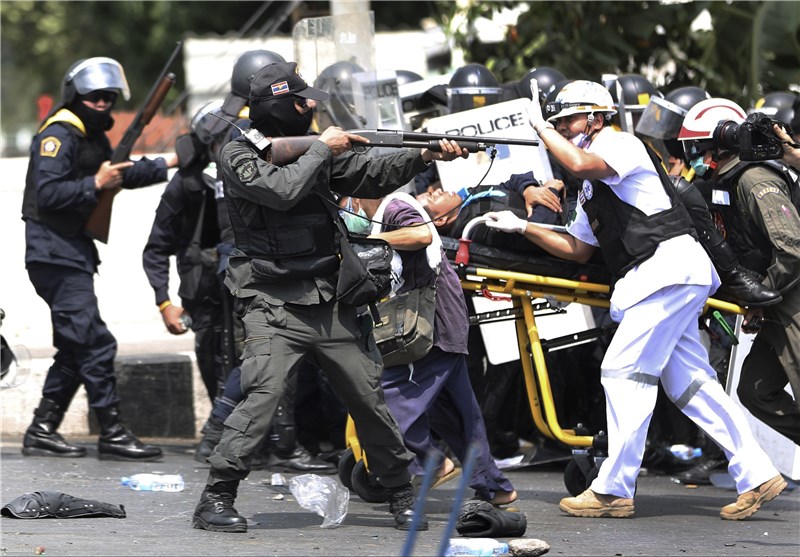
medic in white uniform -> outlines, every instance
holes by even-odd
[[[720,511],[722,519],[741,520],[753,514],[764,502],[774,499],[787,484],[753,436],[741,409],[731,400],[718,381],[699,336],[698,319],[708,297],[720,286],[719,278],[703,247],[697,240],[687,214],[664,185],[643,143],[631,134],[615,131],[608,124],[608,117],[615,112],[610,94],[601,84],[576,80],[563,88],[552,105],[546,106],[549,124],[535,102],[529,112],[531,123],[542,141],[566,169],[584,181],[575,218],[565,234],[547,230],[507,212],[489,213],[488,227],[519,233],[557,257],[586,263],[599,246],[605,259],[616,278],[611,299],[611,317],[620,324],[602,362],[602,383],[606,394],[609,452],[590,488],[576,497],[563,498],[559,508],[569,515],[587,517],[631,517],[634,513],[633,499],[660,379],[668,398],[723,448],[740,497],[734,502]]]

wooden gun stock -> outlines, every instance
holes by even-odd
[[[168,93],[176,81],[175,75],[171,73],[164,76],[158,83],[142,109],[126,131],[122,139],[113,152],[110,161],[113,165],[128,160],[133,147],[145,128],[149,124]],[[97,204],[89,216],[85,225],[85,233],[94,239],[103,243],[107,243],[110,229],[110,221],[114,198],[121,188],[103,189],[98,194],[98,200]]]
[[[143,106],[125,132],[122,139],[113,152],[110,161],[113,165],[128,160],[134,145],[141,135],[145,126],[149,124],[171,88],[175,84],[176,78],[175,74],[168,72],[183,47],[180,40],[176,45],[149,94]],[[108,239],[113,201],[120,188],[98,191],[98,202],[89,217],[84,227],[84,231],[89,237],[106,244]]]
[[[308,150],[314,141],[319,139],[319,135],[309,135],[305,136],[277,137],[270,138],[270,145],[267,152],[266,161],[277,166],[283,166],[294,162]]]

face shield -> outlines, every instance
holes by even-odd
[[[495,104],[502,100],[503,92],[502,88],[498,87],[459,87],[457,88],[447,88],[448,109],[451,114]]]
[[[79,95],[84,95],[95,90],[112,89],[118,90],[126,101],[130,99],[130,90],[123,70],[120,64],[111,58],[101,57],[95,57],[83,61],[73,69],[67,77],[67,81],[71,81]]]
[[[653,96],[650,100],[635,128],[636,133],[646,136],[661,139],[670,139],[677,138],[680,131],[684,118],[688,112],[679,106],[662,98]]]

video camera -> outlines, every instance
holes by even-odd
[[[744,122],[738,124],[733,121],[726,121],[720,122],[714,131],[713,136],[714,143],[721,148],[738,152],[741,161],[758,161],[778,159],[783,157],[782,141],[774,134],[773,125],[777,124],[784,128],[791,137],[792,133],[790,126],[782,122],[772,119],[760,112],[754,112],[747,117]]]

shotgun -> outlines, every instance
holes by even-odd
[[[168,71],[182,48],[182,42],[178,42],[176,46],[140,110],[125,132],[122,139],[112,153],[110,163],[115,164],[128,160],[134,145],[141,135],[144,129],[150,122],[176,80],[175,74]],[[85,233],[92,238],[103,243],[108,243],[111,215],[114,198],[121,188],[103,189],[98,194],[98,200],[97,204],[88,218],[84,228]]]
[[[498,144],[529,146],[535,147],[539,145],[539,140],[534,140],[480,136],[470,136],[377,129],[373,130],[361,129],[354,129],[347,132],[359,135],[368,139],[369,143],[353,143],[353,150],[357,152],[363,152],[370,148],[377,147],[410,148],[426,148],[432,151],[440,151],[438,141],[445,138],[457,142],[459,146],[468,150],[473,153],[491,148]],[[318,135],[289,137],[275,137],[269,138],[268,150],[266,154],[267,161],[277,166],[282,166],[294,162],[305,153],[314,141],[318,139]]]

